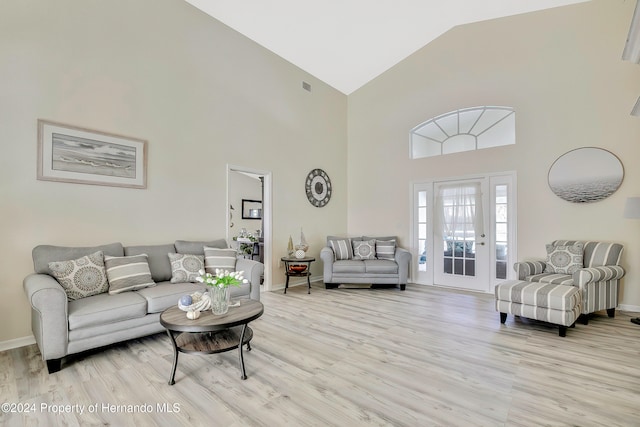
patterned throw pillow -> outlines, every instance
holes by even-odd
[[[171,263],[172,276],[171,279],[171,283],[185,283],[190,282],[192,283],[197,282],[196,278],[200,276],[199,271],[200,270],[204,269],[204,256],[202,255],[181,254],[175,253],[167,253]]]
[[[237,251],[234,249],[222,249],[205,246],[204,249],[204,259],[205,271],[215,275],[215,270],[220,269],[230,271],[235,271],[237,256]]]
[[[353,259],[356,260],[375,259],[376,255],[376,251],[375,240],[353,240]]]
[[[581,268],[583,268],[583,257],[584,243],[576,243],[572,245],[561,245],[555,246],[551,244],[546,244],[547,255],[545,273],[567,274],[571,274]]]
[[[393,260],[395,259],[395,255],[396,241],[394,240],[376,240],[376,257],[379,259],[384,259]]]
[[[335,260],[348,260],[353,258],[351,239],[346,238],[344,239],[333,239],[329,240],[330,247],[331,247],[334,253]]]
[[[152,278],[148,262],[148,257],[145,253],[141,255],[118,257],[105,256],[105,264],[109,286],[109,294],[113,295],[124,292],[157,285]]]
[[[107,292],[109,286],[106,275],[102,250],[75,260],[51,262],[47,264],[53,275],[64,289],[67,295],[68,300],[75,300],[102,293]]]

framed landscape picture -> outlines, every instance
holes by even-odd
[[[38,168],[37,179],[41,180],[136,188],[146,188],[146,171],[147,141],[43,120],[38,120]]]

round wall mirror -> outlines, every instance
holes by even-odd
[[[567,201],[575,203],[589,203],[605,199],[614,193],[622,183],[624,175],[623,165],[617,156],[606,150],[593,147],[577,148],[568,152],[559,157],[552,165],[548,174],[548,180],[551,190],[559,197]]]

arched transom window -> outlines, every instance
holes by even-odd
[[[492,106],[480,106],[456,110],[433,118],[413,128],[410,133],[411,139],[411,157],[414,159],[441,155],[465,151],[469,151],[505,145],[515,144],[515,111],[512,107]]]

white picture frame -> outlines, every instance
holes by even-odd
[[[147,153],[147,141],[45,120],[38,119],[38,164],[37,179],[40,180],[144,189],[147,185],[146,179]]]

